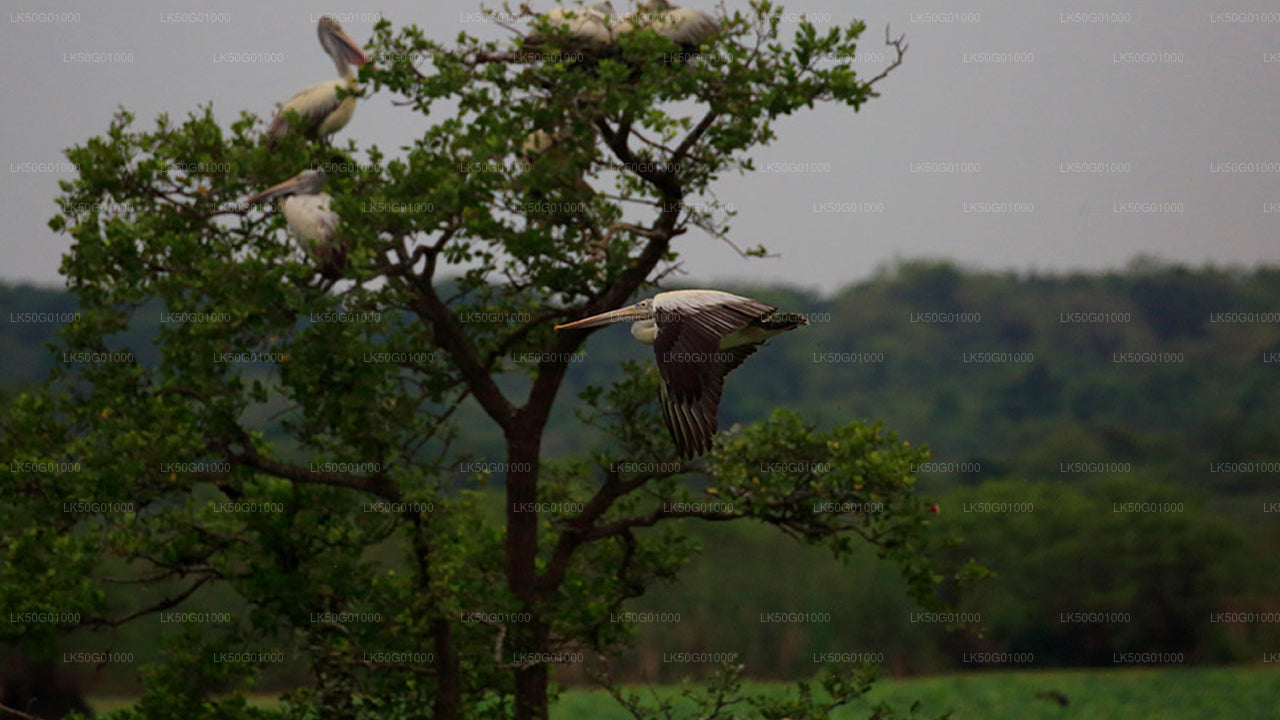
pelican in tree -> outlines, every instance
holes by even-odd
[[[566,10],[562,8],[554,8],[545,15],[547,24],[552,28],[565,28],[568,34],[568,40],[570,45],[596,50],[601,50],[613,44],[613,35],[610,24],[614,16],[614,11],[610,2],[600,2],[593,5]],[[536,29],[524,38],[527,44],[538,45],[545,43],[548,37]]]
[[[704,11],[672,5],[668,0],[649,0],[639,6],[638,11],[619,20],[612,28],[614,38],[642,27],[653,29],[657,34],[674,42],[691,51],[698,49],[702,44],[719,32],[719,23],[712,15]]]
[[[660,378],[660,403],[665,423],[681,457],[690,458],[707,452],[718,429],[717,414],[725,376],[740,365],[770,337],[809,323],[803,315],[777,312],[777,307],[752,299],[714,290],[682,290],[662,293],[633,305],[557,326],[556,330],[593,328],[620,321],[634,321],[630,332],[640,342],[653,345]]]
[[[321,46],[332,59],[339,75],[338,79],[314,85],[298,93],[285,103],[273,119],[267,131],[268,144],[272,145],[288,132],[301,132],[309,138],[326,142],[327,138],[347,125],[353,115],[359,88],[352,65],[359,66],[368,61],[360,47],[343,31],[338,21],[327,15],[320,18],[317,29]],[[288,115],[291,111],[299,117],[299,125],[291,125]],[[340,89],[346,96],[339,99]]]
[[[585,130],[569,125],[564,125],[552,133],[542,129],[536,129],[527,136],[521,147],[520,156],[531,169],[535,167],[549,178],[553,185],[571,187],[574,191],[587,197],[594,195],[594,190],[584,179],[584,170],[596,157],[594,143],[596,131],[593,125],[585,125]],[[574,148],[575,133],[583,133],[589,136],[592,142],[588,153],[584,155],[582,148]]]
[[[544,228],[553,225],[581,225],[585,217],[586,207],[596,195],[596,191],[586,179],[586,171],[596,157],[594,125],[587,124],[582,126],[564,125],[553,133],[537,128],[527,136],[521,148],[520,156],[526,164],[526,171],[517,181],[517,185],[534,203],[534,207],[541,205],[567,208],[549,213],[536,211],[527,215],[531,225]],[[596,263],[605,261],[608,242],[600,232],[593,237],[585,239],[582,247],[588,259]],[[591,145],[580,147],[574,145],[582,142],[574,133],[582,134],[590,139]]]
[[[248,199],[247,204],[279,197],[279,206],[286,220],[289,230],[299,239],[308,256],[326,278],[337,279],[346,265],[345,248],[337,235],[341,217],[329,207],[331,197],[323,191],[326,176],[322,170],[307,170]]]

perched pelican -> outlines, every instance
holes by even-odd
[[[526,138],[521,147],[520,156],[531,167],[536,165],[539,169],[549,174],[550,178],[558,184],[569,185],[575,189],[593,195],[594,189],[584,180],[582,162],[575,164],[573,147],[574,133],[580,130],[570,125],[566,125],[556,130],[554,134],[542,129],[535,129]],[[594,141],[596,131],[593,125],[586,125],[586,131]],[[582,158],[588,165],[596,156],[593,145],[590,157]]]
[[[725,376],[751,355],[770,337],[809,323],[802,315],[777,312],[777,307],[752,299],[714,290],[682,290],[662,293],[633,305],[558,326],[556,330],[596,327],[619,321],[633,320],[632,335],[640,342],[653,345],[661,381],[660,400],[665,423],[681,457],[690,458],[708,451],[718,427],[716,415]]]
[[[566,10],[562,8],[554,8],[545,15],[549,25],[554,28],[566,28],[570,44],[596,50],[604,49],[613,43],[613,36],[610,26],[614,13],[611,3],[606,1],[587,6]],[[526,43],[537,45],[547,41],[542,33],[535,29],[525,39]]]
[[[342,29],[337,21],[327,15],[321,17],[318,23],[318,36],[323,49],[333,60],[340,78],[314,85],[300,92],[287,101],[273,119],[267,131],[269,146],[290,131],[303,132],[308,138],[323,140],[344,127],[350,120],[354,112],[358,87],[352,65],[360,66],[367,62],[367,57],[360,48]],[[295,112],[304,124],[298,127],[291,127],[286,114],[291,111]],[[338,99],[339,88],[344,88],[348,96]]]
[[[518,155],[524,163],[524,171],[514,185],[531,200],[526,206],[535,210],[524,213],[529,226],[546,229],[556,226],[582,226],[592,220],[588,206],[596,196],[596,189],[587,181],[586,174],[598,155],[595,145],[595,127],[588,124],[584,126],[563,125],[553,133],[542,129],[535,129],[524,140]],[[580,247],[591,262],[599,264],[606,260],[608,243],[600,232],[584,235]],[[590,138],[590,146],[577,147],[583,141],[575,137],[576,132]],[[541,211],[542,206],[556,210]]]
[[[345,266],[345,249],[337,234],[340,223],[339,215],[329,208],[330,196],[323,192],[326,176],[321,169],[305,171],[250,198],[246,202],[251,203],[280,197],[280,208],[286,219],[290,231],[302,241],[304,249],[322,274],[330,279],[339,277]]]
[[[552,148],[556,143],[559,138],[554,137],[551,133],[541,129],[535,129],[526,138],[521,148],[521,153],[524,157],[532,159],[541,155]]]
[[[561,208],[548,212],[525,213],[530,225],[545,228],[551,225],[581,224],[588,219],[585,208],[596,196],[596,191],[585,178],[600,155],[596,145],[597,131],[593,121],[605,93],[597,91],[575,93],[570,102],[574,110],[559,118],[536,120],[536,127],[527,135],[517,151],[525,169],[515,188],[527,194],[535,202],[525,207]],[[570,13],[585,12],[598,51],[606,49],[605,42],[612,43],[607,26],[614,10],[608,1],[585,8],[580,7]],[[605,259],[605,243],[594,241],[586,244],[590,259],[598,263]],[[552,25],[563,27],[561,10],[557,8],[546,14]],[[586,53],[579,52],[579,67],[588,68],[605,53],[592,54],[588,62],[582,62]],[[588,42],[580,29],[569,26],[572,33],[571,42]],[[543,86],[551,91],[554,84],[544,78]],[[535,43],[543,42],[536,31],[531,36]]]
[[[668,0],[649,0],[638,7],[637,11],[621,19],[613,26],[612,31],[615,38],[623,34],[632,32],[637,28],[651,28],[659,35],[667,38],[689,50],[695,50],[720,31],[719,23],[712,15],[706,12],[689,8],[673,6]]]

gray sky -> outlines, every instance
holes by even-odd
[[[883,94],[856,115],[829,107],[802,113],[778,125],[778,141],[756,155],[763,172],[724,179],[719,198],[739,210],[732,237],[742,247],[764,242],[782,258],[741,260],[728,246],[696,230],[679,240],[689,281],[754,280],[834,290],[897,258],[947,257],[978,267],[1051,270],[1115,268],[1141,253],[1182,261],[1245,264],[1280,261],[1280,151],[1277,132],[1280,101],[1280,10],[1264,2],[1171,3],[1167,0],[933,3],[800,0],[786,4],[787,13],[809,12],[820,29],[859,16],[868,23],[858,67],[874,75],[892,55],[881,44],[886,23],[911,43],[906,64],[879,86]],[[56,269],[70,242],[46,228],[64,169],[60,150],[102,132],[119,104],[135,112],[143,128],[161,111],[180,117],[210,99],[225,125],[243,108],[269,118],[275,103],[335,73],[316,40],[315,19],[324,12],[337,14],[351,37],[364,44],[379,13],[398,23],[416,23],[437,39],[450,42],[460,29],[489,38],[502,31],[468,16],[480,7],[475,0],[388,0],[379,3],[227,2],[54,3],[19,0],[7,3],[2,22],[5,127],[0,139],[0,198],[7,224],[0,238],[1,279],[62,285]],[[411,140],[427,121],[381,93],[361,103],[351,124],[340,134],[391,149]],[[257,62],[227,62],[237,53],[258,53]],[[745,0],[725,0],[730,9],[747,7]],[[107,62],[78,54],[108,53]],[[545,0],[530,0],[537,10],[552,6]]]

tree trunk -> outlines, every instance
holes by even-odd
[[[549,676],[547,662],[540,661],[528,667],[517,670],[515,676],[515,720],[547,720],[549,714],[548,691]],[[539,649],[526,652],[547,653],[547,627],[535,616],[529,626],[528,645]]]
[[[455,720],[458,716],[460,694],[459,671],[458,662],[452,651],[451,638],[451,625],[448,619],[437,619],[432,621],[431,632],[434,638],[435,665],[438,675],[437,693],[434,702],[434,719],[439,720]]]
[[[538,535],[538,514],[535,509],[542,424],[536,416],[522,414],[517,416],[509,426],[506,435],[508,449],[506,475],[506,570],[509,588],[521,602],[522,610],[530,614],[531,621],[512,634],[517,663],[533,655],[547,652],[548,629],[541,620],[537,587],[536,563]],[[545,662],[539,661],[529,667],[515,670],[514,695],[516,720],[546,720],[548,716],[548,674]]]
[[[439,617],[430,621],[428,632],[432,642],[433,665],[436,673],[436,690],[433,702],[433,717],[437,720],[456,720],[461,706],[461,688],[458,659],[453,651],[451,618]],[[428,541],[422,517],[415,513],[411,518],[414,528],[410,537],[418,567],[417,588],[422,596],[431,596],[431,547]]]

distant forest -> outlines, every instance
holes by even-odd
[[[787,677],[810,674],[829,653],[875,653],[896,673],[965,669],[965,652],[990,651],[1033,653],[1036,665],[1109,665],[1117,652],[1183,651],[1187,662],[1258,662],[1262,651],[1280,647],[1280,622],[1238,622],[1233,612],[1280,613],[1280,268],[1188,268],[1143,258],[1121,271],[1097,274],[996,273],[967,270],[945,262],[907,261],[827,297],[786,287],[720,287],[808,315],[810,326],[774,340],[727,380],[720,427],[763,420],[778,406],[793,410],[820,427],[859,418],[881,422],[903,440],[930,447],[933,461],[917,470],[919,487],[939,503],[938,525],[966,541],[953,552],[976,558],[998,574],[960,604],[984,632],[945,632],[939,619],[915,614],[892,571],[866,556],[843,565],[760,528],[690,528],[707,551],[682,582],[636,602],[633,610],[680,614],[680,623],[640,624],[631,674],[664,680],[660,652],[680,650],[738,651],[754,676]],[[47,378],[56,364],[56,326],[32,313],[75,313],[75,299],[63,292],[26,286],[0,287],[0,352],[5,360],[0,402]],[[551,458],[580,452],[600,439],[573,416],[571,397],[618,375],[620,360],[651,360],[651,351],[619,326],[593,335],[582,362],[573,367],[545,441]],[[460,446],[478,460],[499,460],[500,439],[474,408],[460,414]],[[155,359],[148,328],[118,339],[144,362]],[[757,556],[747,574],[731,574],[717,558]],[[773,623],[771,613],[810,613],[817,621]],[[459,471],[460,485],[477,480]],[[512,372],[509,383],[528,381]]]

